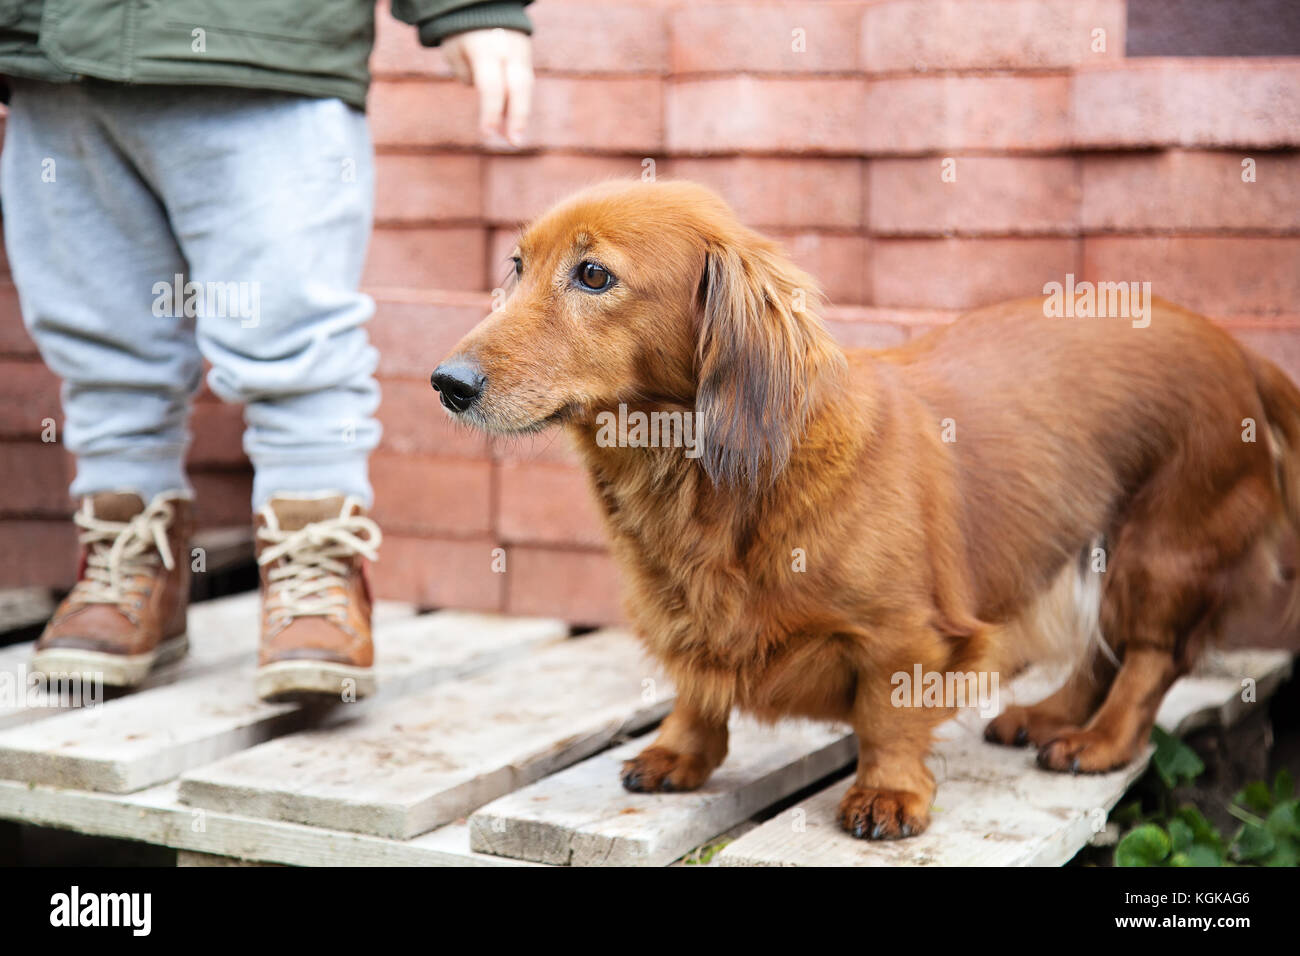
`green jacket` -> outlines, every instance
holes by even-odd
[[[237,86],[340,98],[363,109],[370,79],[368,61],[374,38],[374,0],[0,0],[0,74],[54,81],[73,81],[88,77],[123,83]],[[394,17],[418,27],[421,43],[433,47],[452,34],[471,29],[499,27],[532,32],[522,0],[391,0]]]

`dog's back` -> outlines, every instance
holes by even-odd
[[[932,411],[937,430],[946,422],[958,476],[967,550],[983,617],[1010,625],[1001,662],[1078,655],[1101,638],[1102,598],[1129,518],[1161,501],[1170,527],[1181,527],[1186,540],[1167,543],[1185,557],[1194,540],[1216,556],[1204,568],[1217,611],[1201,630],[1201,643],[1216,636],[1214,623],[1238,606],[1267,600],[1281,585],[1276,556],[1278,538],[1300,526],[1300,392],[1274,364],[1245,348],[1204,317],[1157,299],[1145,317],[1046,317],[1043,298],[1031,298],[979,310],[904,347],[874,355],[895,365]],[[1145,565],[1162,562],[1161,542],[1128,535],[1130,547]],[[1300,589],[1288,586],[1288,611],[1276,628],[1294,630],[1300,621]],[[1199,645],[1188,640],[1180,652],[1189,661]]]

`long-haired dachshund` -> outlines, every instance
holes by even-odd
[[[787,716],[849,722],[860,741],[856,778],[840,804],[841,824],[857,837],[893,838],[924,830],[936,785],[925,763],[934,727],[954,713],[951,699],[920,707],[897,695],[898,675],[948,675],[1018,666],[1043,650],[1055,622],[1076,621],[1078,665],[1061,689],[1034,707],[1010,707],[988,726],[990,741],[1036,747],[1042,768],[1095,773],[1124,765],[1145,746],[1162,696],[1219,628],[1223,615],[1276,585],[1278,542],[1300,514],[1300,394],[1283,373],[1201,317],[1156,299],[1145,319],[1049,317],[1042,298],[984,308],[899,348],[844,352],[816,315],[817,286],[769,240],[744,227],[716,194],[688,182],[608,183],[581,192],[540,217],[517,242],[513,291],[432,374],[443,404],[457,420],[498,435],[520,435],[558,424],[569,430],[587,466],[627,588],[627,611],[640,636],[676,682],[678,702],[653,743],[623,768],[623,784],[633,791],[691,790],[725,760],[732,707],[772,720]],[[638,412],[692,425],[699,444],[610,439]]]

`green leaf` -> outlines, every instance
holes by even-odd
[[[1132,867],[1153,866],[1160,865],[1170,854],[1172,847],[1171,839],[1162,828],[1154,824],[1144,824],[1131,831],[1122,838],[1116,848],[1115,855],[1115,865]]]
[[[1266,828],[1253,824],[1245,824],[1234,841],[1234,848],[1237,858],[1244,861],[1259,860],[1267,856],[1275,850],[1277,843],[1273,835]]]
[[[1199,867],[1221,867],[1225,865],[1224,856],[1222,850],[1215,846],[1198,843],[1189,848],[1184,855],[1189,861],[1187,865]]]
[[[1281,767],[1275,778],[1273,789],[1274,798],[1279,802],[1291,800],[1295,795],[1294,781],[1288,769]]]
[[[1278,804],[1270,813],[1266,821],[1267,829],[1279,838],[1300,838],[1300,801],[1292,799]]]
[[[1168,788],[1172,789],[1184,782],[1191,782],[1205,770],[1205,766],[1193,749],[1174,736],[1157,726],[1152,729],[1152,740],[1156,747],[1153,757],[1153,762],[1161,779]]]
[[[1270,854],[1261,861],[1263,865],[1273,867],[1295,867],[1300,864],[1300,845],[1292,840],[1282,840]]]
[[[1203,815],[1195,806],[1188,804],[1183,806],[1175,813],[1174,818],[1184,823],[1192,829],[1194,842],[1210,845],[1222,852],[1223,848],[1223,840],[1221,834]]]
[[[1167,828],[1173,850],[1176,854],[1183,853],[1193,844],[1195,835],[1191,826],[1181,819],[1172,819],[1169,823]]]
[[[1258,813],[1267,813],[1274,804],[1273,795],[1267,784],[1262,781],[1253,781],[1234,797],[1234,801]]]

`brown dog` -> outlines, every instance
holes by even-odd
[[[676,682],[679,699],[654,743],[624,767],[624,786],[641,792],[699,787],[727,755],[727,717],[734,706],[766,720],[792,716],[851,722],[861,747],[856,780],[841,803],[841,823],[857,837],[884,838],[914,834],[926,827],[936,784],[925,763],[933,727],[953,714],[951,699],[930,707],[898,706],[897,676],[1013,667],[1044,650],[1043,630],[1077,603],[1079,665],[1062,689],[1034,707],[1012,707],[989,725],[989,740],[1038,746],[1039,764],[1054,771],[1105,771],[1128,763],[1146,743],[1161,699],[1230,609],[1267,589],[1280,532],[1298,517],[1300,394],[1280,371],[1201,317],[1157,300],[1145,318],[1047,318],[1042,298],[989,307],[900,348],[844,353],[815,315],[816,287],[772,242],[741,226],[719,197],[694,184],[606,184],[581,193],[545,214],[525,232],[514,255],[517,283],[506,303],[470,332],[432,377],[444,405],[461,421],[496,434],[519,435],[561,423],[582,451],[626,580],[630,620]],[[624,422],[649,412],[700,437],[699,447],[650,447],[636,436],[611,441],[620,404]]]

